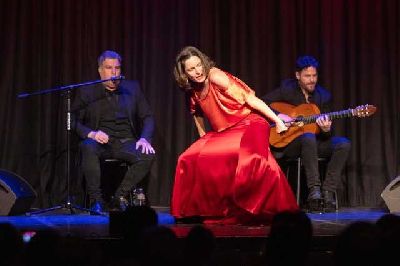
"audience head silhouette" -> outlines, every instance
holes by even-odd
[[[272,222],[269,236],[267,240],[266,251],[266,255],[267,265],[305,265],[307,260],[312,237],[312,226],[310,218],[302,211],[296,212],[282,212],[275,215]]]
[[[209,265],[212,259],[216,244],[214,235],[211,230],[208,229],[201,225],[197,225],[191,229],[186,237],[185,242],[184,251],[183,249],[184,255],[184,260],[186,265],[200,266],[201,265]]]
[[[21,253],[23,245],[22,239],[18,231],[12,224],[6,223],[0,223],[0,265],[14,265],[17,259],[17,255]]]
[[[337,243],[333,256],[335,265],[341,266],[368,265],[380,265],[378,262],[378,253],[380,242],[380,235],[377,225],[367,222],[359,221],[353,223],[348,226],[338,235]]]

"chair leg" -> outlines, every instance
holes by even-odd
[[[338,206],[338,203],[337,190],[334,191],[335,201],[335,206],[336,204],[335,209],[337,212],[339,208]]]
[[[301,182],[300,184],[301,176],[301,160],[302,159],[298,158],[296,160],[297,166],[297,173],[296,196],[296,201],[299,206],[300,204],[300,188]],[[291,163],[287,166],[286,172],[286,176],[289,180],[290,173],[290,169]]]
[[[301,180],[301,159],[299,158],[297,158],[297,187],[296,196],[297,204],[300,205],[300,196]]]

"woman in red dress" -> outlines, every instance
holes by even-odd
[[[176,218],[201,217],[205,223],[236,224],[268,223],[276,212],[298,210],[295,198],[285,176],[270,152],[269,145],[269,132],[270,128],[266,118],[276,124],[277,133],[287,130],[285,125],[265,103],[255,96],[254,92],[245,83],[228,73],[216,68],[211,60],[196,48],[188,46],[184,48],[177,56],[174,71],[175,78],[179,86],[190,94],[191,110],[200,138],[181,154],[177,164],[171,206],[171,213]],[[207,119],[212,128],[210,132],[205,131],[204,117]]]

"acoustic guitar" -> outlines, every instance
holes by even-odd
[[[321,114],[319,108],[314,104],[303,104],[296,106],[282,102],[275,102],[269,105],[273,109],[279,112],[287,115],[293,118],[291,121],[285,123],[288,127],[287,131],[278,134],[275,130],[271,130],[269,142],[273,146],[277,148],[281,148],[286,146],[299,136],[305,133],[311,133],[318,134],[320,130],[319,126],[315,123],[318,117],[325,115],[329,117],[331,120],[348,117],[368,117],[374,114],[377,108],[372,105],[361,105],[356,107],[356,108]],[[274,124],[270,125],[274,127]]]

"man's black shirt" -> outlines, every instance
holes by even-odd
[[[119,90],[110,91],[106,89],[106,100],[101,107],[101,116],[100,120],[99,129],[107,134],[112,138],[122,139],[133,138],[132,130],[129,121],[128,115],[126,109],[119,100]]]

